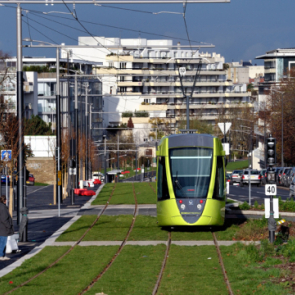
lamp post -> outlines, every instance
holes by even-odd
[[[63,46],[61,45],[55,45],[48,42],[41,41],[29,39],[24,39],[24,41],[29,42],[45,43],[49,45],[31,45],[25,45],[25,47],[49,47],[56,48],[56,158],[57,162],[56,177],[56,188],[57,196],[56,196],[58,204],[58,215],[60,218],[60,204],[62,201],[62,193],[61,170],[61,122],[60,113],[61,115],[60,108],[60,80],[59,75],[60,77],[59,66],[59,48]]]

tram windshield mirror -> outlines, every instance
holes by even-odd
[[[212,163],[213,150],[208,148],[179,148],[175,149],[170,149],[170,162],[171,176],[173,185],[174,193],[177,198],[206,198],[208,192],[210,180],[211,179]]]

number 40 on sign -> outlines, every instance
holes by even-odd
[[[277,195],[277,188],[276,184],[266,184],[265,187],[265,195]]]

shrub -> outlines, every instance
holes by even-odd
[[[246,202],[243,203],[243,204],[238,207],[242,210],[249,210],[250,208],[249,204]]]
[[[122,117],[130,117],[128,118],[133,117],[133,112],[131,111],[127,111],[122,113]]]

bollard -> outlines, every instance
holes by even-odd
[[[24,207],[20,209],[20,214],[21,212],[22,218],[20,223],[19,232],[19,241],[24,242],[28,241],[27,240],[27,232],[28,216],[27,218],[28,213],[28,209],[25,207]]]

